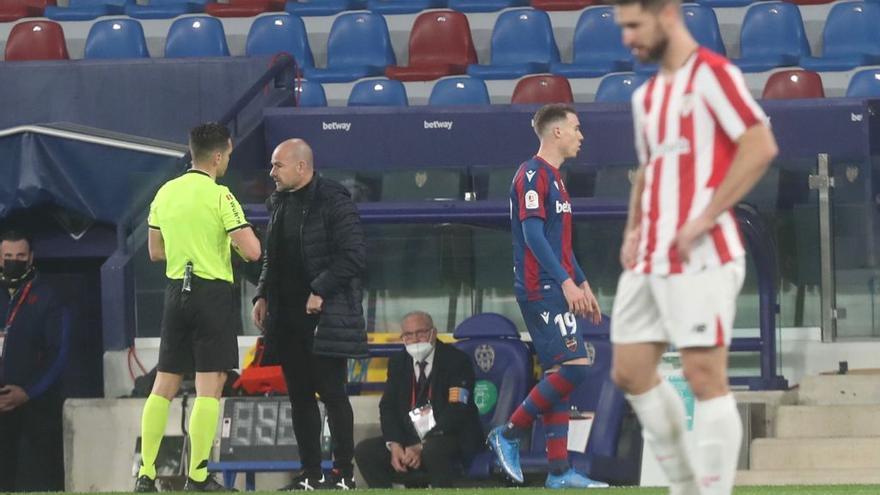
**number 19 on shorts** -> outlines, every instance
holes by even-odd
[[[575,316],[570,311],[562,314],[557,314],[554,318],[554,322],[559,328],[562,337],[566,337],[575,335],[577,330],[577,322]]]

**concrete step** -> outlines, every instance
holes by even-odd
[[[744,486],[767,485],[843,485],[880,484],[880,469],[873,468],[869,469],[819,469],[797,470],[758,470],[738,471],[736,477],[736,485]]]
[[[776,412],[776,438],[794,438],[869,437],[880,437],[880,409],[880,405],[807,406],[797,406],[785,405],[778,408]]]
[[[821,469],[848,469],[875,468],[880,474],[880,437],[876,438],[761,438],[753,440],[751,447],[751,461],[750,466],[752,470],[798,470]]]
[[[805,377],[799,386],[799,405],[880,405],[880,374],[851,374],[849,375],[822,375]]]

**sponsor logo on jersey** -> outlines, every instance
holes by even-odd
[[[567,202],[561,202],[557,200],[556,203],[556,212],[557,214],[564,213],[572,213],[571,205],[570,202],[566,201]]]

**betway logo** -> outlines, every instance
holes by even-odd
[[[351,122],[322,122],[322,129],[326,131],[326,130],[335,131],[341,130],[347,132],[351,129]]]
[[[432,121],[424,121],[424,129],[440,129],[451,130],[453,126],[453,121],[439,121],[436,120]]]
[[[572,212],[571,205],[568,201],[561,203],[558,201],[556,201],[556,212],[557,214],[562,213],[570,213]]]

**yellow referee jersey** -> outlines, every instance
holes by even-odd
[[[193,262],[195,275],[203,279],[233,281],[231,258],[231,243],[228,233],[248,225],[241,206],[226,186],[218,185],[208,173],[192,169],[180,177],[169,181],[160,188],[151,204],[148,220],[149,228],[160,230],[164,241],[166,260],[166,276],[170,279],[183,279],[185,266],[188,261]]]

